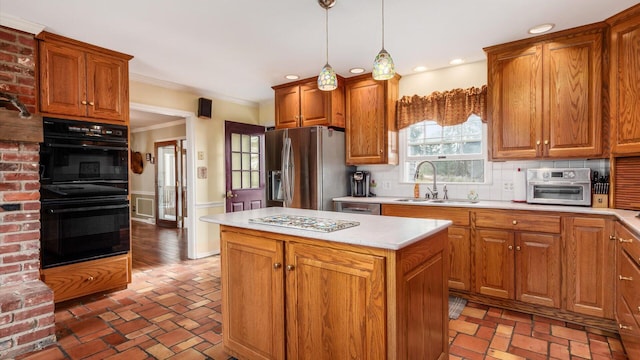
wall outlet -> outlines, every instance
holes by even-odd
[[[514,183],[512,182],[504,182],[503,185],[503,190],[506,191],[513,191],[514,189]]]
[[[383,181],[382,184],[383,189],[390,189],[390,181]]]

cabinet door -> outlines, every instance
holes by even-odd
[[[613,232],[612,220],[600,218],[567,217],[565,221],[565,231],[564,235],[566,252],[565,251],[566,274],[566,306],[567,310],[583,314],[613,319],[615,256],[615,241],[609,239]]]
[[[386,357],[385,280],[384,259],[380,257],[295,243],[288,243],[286,252],[287,276],[286,314],[287,318],[287,359],[337,359],[346,357],[356,359],[382,359]]]
[[[87,99],[86,88],[86,74],[85,53],[79,50],[41,41],[40,46],[40,111],[45,113],[81,116],[86,116],[86,105],[81,103]]]
[[[602,56],[602,32],[566,38],[544,44],[543,53],[544,89],[544,98],[543,143],[545,156],[558,158],[598,156],[602,154],[602,119],[601,110]]]
[[[347,155],[346,163],[351,164],[380,164],[386,162],[387,129],[385,122],[385,94],[384,83],[368,78],[346,83],[346,149]]]
[[[475,272],[476,276],[475,287],[476,292],[484,295],[488,295],[506,299],[514,299],[514,254],[513,252],[514,236],[513,232],[496,230],[478,229],[476,234],[475,243]]]
[[[317,88],[317,83],[314,81],[300,86],[300,126],[328,125],[331,112],[331,92],[322,91]]]
[[[86,57],[87,65],[87,92],[88,96],[87,100],[88,104],[87,111],[89,117],[127,121],[129,116],[128,82],[128,66],[127,61],[119,59],[88,53]]]
[[[223,326],[223,341],[229,352],[237,357],[256,359],[285,359],[284,314],[284,279],[282,266],[284,251],[282,242],[262,237],[226,231],[221,231],[221,268],[223,293],[222,304]]]
[[[274,91],[275,103],[275,124],[276,128],[291,128],[298,127],[299,123],[300,109],[300,89],[299,85],[293,85],[291,86],[277,89]]]
[[[542,121],[542,45],[537,45],[526,48],[490,53],[488,58],[489,108],[489,120],[491,124],[489,139],[492,146],[491,158],[495,159],[526,158],[534,158],[541,155]]]
[[[610,119],[612,126],[612,154],[640,154],[640,15],[636,15],[616,25],[611,28],[610,57]]]
[[[528,233],[517,233],[516,238],[516,256],[515,260],[516,268],[516,300],[549,307],[560,308],[561,280],[561,244],[559,235]]]
[[[448,283],[449,288],[468,291],[471,290],[470,275],[471,254],[470,245],[470,232],[468,228],[452,226],[448,230],[449,252],[449,261],[450,269]]]

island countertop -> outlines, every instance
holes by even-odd
[[[348,244],[393,250],[398,250],[447,228],[453,223],[448,220],[421,219],[385,216],[367,215],[276,207],[271,207],[244,211],[203,216],[199,220],[218,224],[281,234]],[[251,221],[257,219],[279,215],[297,216],[336,221],[347,221],[360,223],[355,226],[329,232],[325,232],[303,229],[299,229],[267,224],[256,223]]]

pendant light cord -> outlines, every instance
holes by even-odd
[[[328,17],[328,8],[325,9],[326,13],[325,21],[326,31],[326,64],[328,64],[329,48],[329,36]]]
[[[385,32],[384,29],[384,0],[382,0],[382,49],[384,49]]]

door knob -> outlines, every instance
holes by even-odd
[[[509,250],[513,250],[513,246],[511,245],[509,245],[508,248]]]
[[[226,198],[234,198],[238,196],[237,194],[232,193],[231,189],[230,191],[229,189],[226,193]]]
[[[280,263],[275,263],[273,266],[276,270],[281,268],[282,266],[282,264]]]
[[[287,265],[286,269],[288,270],[286,271],[290,271],[294,270],[295,266],[294,268],[294,265]]]

